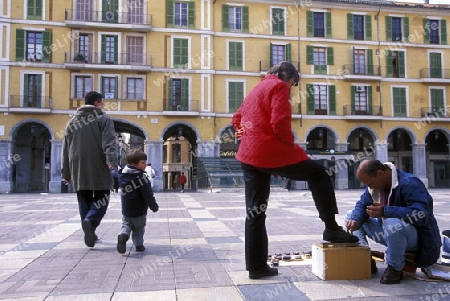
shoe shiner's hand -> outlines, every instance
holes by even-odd
[[[359,223],[357,221],[351,220],[347,220],[345,223],[346,230],[351,233],[353,233],[353,231],[358,230],[360,227]]]
[[[374,218],[383,217],[384,213],[384,207],[382,204],[378,203],[373,203],[373,204],[366,207],[366,212],[369,216]]]

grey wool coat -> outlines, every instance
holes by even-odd
[[[75,191],[84,190],[107,190],[111,189],[111,179],[109,166],[118,166],[118,160],[116,135],[113,123],[103,110],[92,105],[84,105],[77,109],[75,114],[66,125],[62,148],[62,178],[71,182]]]

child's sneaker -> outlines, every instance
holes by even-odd
[[[117,250],[120,254],[124,254],[126,251],[126,243],[129,238],[130,237],[126,234],[120,234],[119,236],[118,234],[117,246]]]
[[[145,247],[142,245],[138,245],[140,246],[136,246],[136,250],[137,252],[141,252],[145,251]]]

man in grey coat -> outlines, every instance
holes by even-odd
[[[80,107],[66,125],[62,148],[62,178],[72,184],[77,196],[85,244],[89,247],[93,247],[97,239],[95,232],[106,212],[109,203],[111,184],[111,173],[117,173],[118,160],[116,135],[113,122],[102,109],[103,105],[103,95],[92,90],[85,95],[85,105]]]

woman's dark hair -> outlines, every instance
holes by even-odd
[[[298,85],[300,78],[300,74],[296,68],[292,63],[286,61],[282,61],[277,64],[270,69],[268,70],[268,74],[275,74],[279,77],[278,78],[286,82],[290,80],[290,79],[294,79],[295,81],[295,86],[299,86]]]
[[[94,105],[95,101],[101,102],[104,97],[103,95],[95,91],[89,91],[85,96],[85,104],[88,105]]]
[[[138,149],[131,149],[126,155],[126,160],[128,164],[137,164],[142,160],[147,160],[147,155],[142,151]]]

